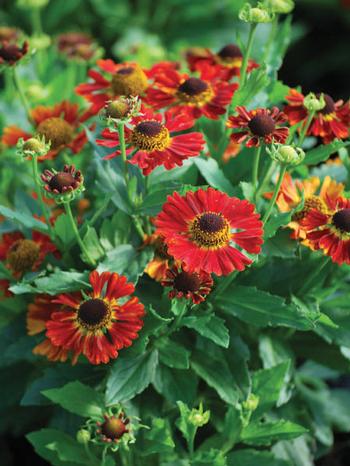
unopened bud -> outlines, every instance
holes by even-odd
[[[32,137],[26,140],[22,138],[18,140],[17,147],[17,154],[23,156],[24,158],[31,157],[40,157],[45,155],[49,152],[50,148],[50,144],[45,142],[45,138],[39,136],[37,137]]]
[[[125,117],[126,117],[130,110],[129,104],[126,98],[122,97],[119,97],[121,98],[112,101],[107,104],[105,108],[105,112],[106,116],[115,119],[121,119]]]
[[[278,14],[287,14],[291,12],[294,8],[295,4],[293,0],[265,0],[264,5],[268,8],[269,8],[271,12]]]
[[[246,3],[241,9],[239,13],[239,19],[246,22],[255,23],[266,23],[271,22],[274,18],[274,13],[266,7],[261,3],[258,3],[256,7],[251,7],[250,3]]]
[[[242,403],[243,408],[248,411],[252,412],[256,410],[258,406],[259,402],[259,397],[253,394],[250,394],[247,399],[247,400]]]
[[[91,437],[91,436],[90,432],[86,429],[81,429],[77,432],[76,437],[76,439],[78,443],[82,444],[86,444],[90,441]]]
[[[304,99],[303,104],[306,109],[311,112],[319,111],[323,109],[326,105],[326,103],[323,94],[322,94],[318,97],[313,93],[309,93]]]
[[[288,165],[298,165],[304,160],[305,156],[305,152],[301,148],[290,145],[285,145],[277,144],[270,147],[272,148],[267,150],[272,159],[278,162]]]
[[[197,427],[201,427],[209,422],[210,416],[210,412],[209,410],[204,412],[202,402],[199,407],[199,409],[192,409],[190,414],[189,415],[188,419],[190,423]]]

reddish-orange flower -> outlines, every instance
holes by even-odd
[[[167,245],[169,254],[185,264],[186,270],[193,272],[203,271],[220,275],[226,275],[235,270],[241,271],[253,261],[243,253],[257,254],[261,251],[262,237],[263,232],[259,214],[254,212],[255,206],[248,201],[229,196],[212,188],[205,190],[199,189],[195,192],[188,192],[182,197],[176,192],[169,197],[155,220],[157,229],[156,233],[162,235]]]
[[[326,104],[324,108],[316,113],[308,129],[307,134],[322,138],[323,142],[327,144],[336,138],[345,139],[349,136],[350,114],[350,105],[349,101],[345,103],[341,100],[335,102],[332,97],[327,94],[323,94],[324,98]],[[308,111],[304,106],[304,95],[292,88],[286,98],[288,103],[283,110],[287,116],[290,124],[293,125],[302,122],[302,125],[305,125],[308,118]]]
[[[212,67],[225,79],[230,80],[232,77],[240,75],[240,70],[242,65],[243,57],[241,49],[235,44],[228,44],[223,47],[216,53],[207,48],[205,49],[190,49],[186,55],[186,56],[190,71],[201,71],[202,67],[208,65]],[[249,60],[247,70],[249,72],[260,66],[252,60]]]
[[[0,65],[7,65],[12,66],[16,64],[20,60],[28,53],[29,45],[27,41],[23,42],[22,46],[19,46],[15,43],[6,41],[2,41],[0,44]]]
[[[195,305],[204,301],[206,297],[210,292],[213,284],[213,281],[210,274],[204,271],[194,272],[189,272],[182,268],[173,265],[173,267],[167,270],[165,279],[160,283],[165,287],[170,287],[171,289],[168,294],[170,299],[177,298],[182,298],[191,299]]]
[[[92,289],[91,293],[65,294],[59,295],[53,302],[65,306],[63,310],[53,313],[50,320],[46,323],[48,337],[53,345],[73,351],[73,363],[81,353],[93,364],[108,363],[110,359],[117,358],[119,349],[132,345],[132,341],[138,337],[138,333],[143,325],[144,306],[139,302],[137,297],[130,296],[134,291],[134,285],[127,282],[127,278],[116,273],[104,272],[100,275],[97,271],[93,271],[89,278]]]
[[[326,255],[331,257],[332,261],[340,265],[344,263],[350,264],[350,200],[340,196],[331,210],[326,211],[322,211],[316,208],[310,210],[302,221],[304,227],[307,231],[307,238],[314,250],[321,249]]]
[[[56,247],[50,240],[49,236],[33,230],[31,239],[26,239],[21,232],[3,233],[0,245],[0,260],[6,262],[6,266],[10,269],[14,277],[19,278],[26,272],[38,270],[38,269],[49,253],[57,253]]]
[[[277,107],[272,108],[272,110],[261,108],[249,111],[244,106],[239,106],[235,108],[239,116],[231,116],[226,125],[231,128],[236,128],[240,130],[231,134],[231,141],[237,144],[239,144],[247,140],[246,147],[257,147],[263,142],[266,144],[271,144],[272,142],[281,143],[285,143],[289,133],[289,129],[285,127],[280,127],[280,125],[287,121],[286,115],[280,111]]]
[[[226,112],[226,108],[231,102],[233,94],[239,85],[235,84],[229,84],[222,79],[218,79],[217,71],[209,66],[203,66],[201,70],[200,77],[192,77],[187,74],[182,74],[174,69],[169,69],[155,76],[153,86],[148,88],[145,101],[151,106],[156,109],[168,107],[173,107],[178,111],[186,111],[193,118],[198,118],[202,116],[212,119],[217,119]]]
[[[165,243],[163,238],[155,234],[153,234],[146,237],[144,242],[144,246],[152,246],[154,249],[154,255],[151,261],[146,265],[145,271],[150,277],[157,281],[163,280],[169,267],[169,263],[172,259],[170,255],[167,252],[167,247]]]
[[[35,126],[34,134],[25,132],[16,126],[11,126],[4,128],[2,139],[3,143],[8,146],[15,146],[20,138],[26,140],[36,135],[44,136],[47,142],[51,142],[50,150],[46,155],[37,158],[40,160],[52,159],[56,157],[58,153],[67,148],[75,154],[81,151],[87,141],[85,130],[79,131],[81,120],[79,113],[78,105],[64,101],[61,103],[57,104],[52,107],[38,106],[31,111],[31,116]]]
[[[198,132],[193,132],[181,134],[175,134],[194,127],[194,121],[187,114],[181,113],[173,109],[169,110],[163,114],[159,114],[154,113],[149,109],[144,109],[142,115],[132,118],[129,125],[125,127],[125,137],[128,145],[127,154],[133,153],[130,163],[137,165],[142,169],[144,175],[148,175],[156,167],[162,165],[168,170],[182,165],[184,160],[199,155],[204,145],[204,140],[202,134]],[[106,128],[102,133],[103,138],[96,141],[99,145],[111,148],[119,146],[119,137],[117,132]],[[107,159],[120,155],[120,151],[118,150],[105,157]]]

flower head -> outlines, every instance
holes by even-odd
[[[20,138],[17,143],[17,154],[25,158],[38,157],[43,157],[49,152],[50,148],[50,143],[45,143],[45,137],[41,136],[36,137],[32,137],[27,139]]]
[[[65,306],[63,310],[53,313],[50,320],[46,323],[47,331],[46,335],[53,344],[73,352],[73,364],[81,353],[85,355],[91,364],[108,363],[110,359],[117,358],[119,350],[132,344],[143,324],[144,307],[137,298],[131,295],[134,291],[134,285],[127,282],[127,278],[116,273],[104,272],[100,274],[95,270],[89,276],[92,291],[87,293],[65,294],[59,295],[53,302]]]
[[[101,56],[102,51],[94,41],[89,35],[81,32],[67,32],[59,35],[57,39],[57,47],[60,53],[69,60],[73,60],[83,62],[91,62],[95,60]]]
[[[241,271],[253,261],[243,253],[246,251],[251,254],[259,254],[261,247],[262,241],[262,223],[259,219],[259,214],[254,212],[255,206],[247,201],[228,196],[224,193],[211,188],[207,190],[199,189],[195,192],[188,192],[182,197],[176,192],[168,198],[155,222],[157,228],[156,232],[164,237],[169,252],[175,259],[185,263],[186,271],[193,272],[203,271],[220,275],[226,275],[235,270]]]
[[[210,274],[204,271],[194,272],[189,272],[173,264],[172,268],[167,270],[165,279],[161,281],[162,286],[171,288],[168,295],[170,299],[179,298],[191,299],[195,305],[204,301],[207,295],[210,293],[213,282]]]
[[[166,273],[173,258],[167,253],[167,247],[162,237],[155,234],[153,234],[146,237],[144,241],[144,247],[152,246],[154,250],[154,255],[151,261],[146,265],[145,271],[150,277],[157,281],[160,281],[166,278]]]
[[[181,113],[172,109],[162,114],[157,114],[148,109],[144,109],[141,116],[132,118],[129,125],[125,127],[125,138],[128,146],[127,153],[135,153],[129,162],[138,166],[142,169],[144,175],[148,175],[155,167],[163,165],[168,171],[176,166],[181,166],[187,158],[199,155],[204,145],[204,139],[200,132],[193,132],[177,135],[176,132],[181,132],[193,127],[194,122],[187,114]],[[106,128],[102,133],[103,138],[96,141],[99,145],[111,148],[119,145],[119,137],[117,132]],[[120,155],[120,151],[117,150],[106,157],[108,159]]]
[[[107,119],[107,124],[123,122],[127,122],[133,117],[141,115],[140,111],[141,109],[141,100],[136,96],[125,97],[124,95],[120,97],[106,103],[102,116]]]
[[[248,147],[254,147],[258,146],[263,142],[266,144],[270,144],[274,142],[282,144],[286,142],[289,132],[288,128],[279,126],[287,120],[286,116],[275,107],[271,110],[263,108],[259,108],[254,110],[249,111],[244,107],[239,106],[236,109],[238,116],[231,116],[226,125],[231,128],[236,128],[242,131],[236,132],[231,134],[231,141],[237,144],[247,140],[245,144]]]
[[[268,8],[264,6],[264,4],[259,2],[254,8],[250,3],[245,3],[241,9],[239,13],[239,19],[246,22],[255,23],[264,23],[271,22],[274,18],[274,13]]]
[[[114,443],[116,444],[120,442],[122,438],[130,432],[130,419],[126,417],[123,411],[116,415],[111,415],[105,414],[103,422],[99,421],[97,423],[97,428],[96,432],[99,440],[103,443]]]
[[[45,183],[44,188],[48,196],[54,199],[56,203],[62,203],[69,202],[79,194],[84,191],[84,184],[83,186],[84,178],[80,171],[75,169],[74,165],[65,165],[62,171],[57,172],[55,169],[48,170],[47,168],[41,176],[42,181]]]
[[[2,65],[13,66],[27,54],[29,49],[29,45],[27,41],[23,42],[22,46],[17,45],[16,43],[3,41],[4,42],[0,42],[0,66]]]
[[[279,14],[287,14],[291,12],[294,8],[296,3],[292,0],[265,0],[264,3],[267,8],[274,13]]]

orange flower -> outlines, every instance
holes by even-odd
[[[145,271],[150,277],[157,281],[165,279],[167,269],[172,258],[167,252],[167,247],[162,237],[155,234],[146,236],[144,242],[144,246],[152,246],[154,249],[154,256],[152,260],[146,265]]]

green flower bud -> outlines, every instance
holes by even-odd
[[[295,147],[291,145],[285,145],[277,144],[273,145],[271,149],[268,149],[268,152],[272,159],[278,162],[288,165],[298,165],[304,160],[305,156],[305,152],[301,148]]]
[[[44,100],[49,97],[49,93],[48,89],[41,84],[37,83],[34,83],[27,86],[27,94],[31,101],[32,100],[38,101],[40,100]]]
[[[323,109],[326,105],[326,103],[323,94],[322,94],[318,97],[313,93],[309,93],[304,99],[303,104],[306,109],[311,112],[319,111]]]
[[[91,437],[91,436],[90,432],[86,429],[81,429],[77,432],[76,437],[76,439],[78,443],[82,444],[86,444],[90,441]]]
[[[39,34],[41,35],[36,35],[31,37],[30,44],[32,49],[41,50],[43,50],[47,48],[51,45],[51,37],[45,34]]]
[[[242,403],[243,410],[244,409],[248,411],[251,412],[255,411],[258,406],[259,402],[259,397],[253,394],[250,394],[247,399],[247,400]]]
[[[209,422],[210,416],[210,412],[209,410],[204,412],[202,402],[199,407],[199,409],[192,409],[188,419],[190,423],[197,427],[201,427]]]
[[[122,96],[112,101],[109,101],[105,107],[102,116],[106,118],[108,123],[110,122],[114,124],[122,121],[126,122],[131,118],[140,114],[141,100],[137,96],[133,96],[127,97]]]
[[[17,6],[21,8],[28,9],[36,9],[34,8],[40,9],[46,6],[49,2],[49,0],[17,0]]]
[[[17,147],[17,154],[25,158],[32,157],[40,157],[45,155],[49,152],[50,148],[50,143],[46,143],[44,137],[36,136],[38,137],[32,137],[26,140],[22,138],[18,140]]]
[[[266,23],[271,22],[274,18],[274,13],[272,12],[261,3],[258,3],[256,7],[252,7],[249,3],[246,3],[241,9],[239,13],[239,19],[246,22],[255,23]]]
[[[295,4],[293,0],[265,0],[264,5],[272,12],[278,14],[287,14],[291,12],[294,8]]]

